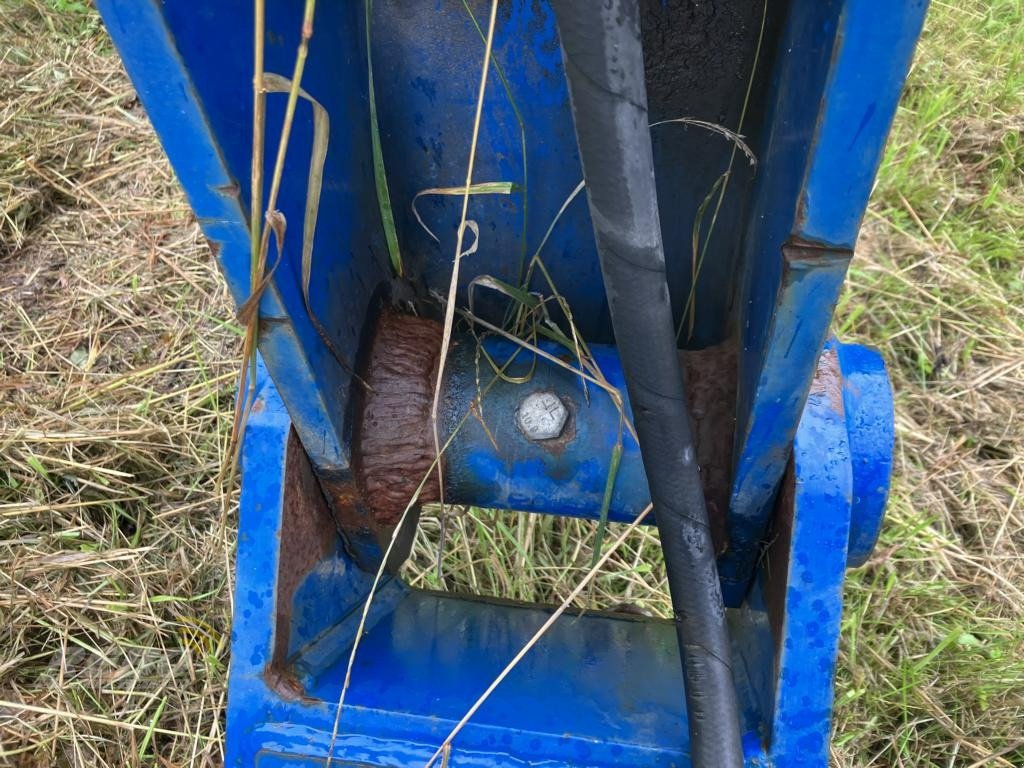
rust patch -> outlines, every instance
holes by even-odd
[[[236,200],[240,201],[241,190],[237,181],[232,181],[226,184],[213,186],[213,188],[216,194],[230,200]]]
[[[363,501],[355,481],[350,473],[346,472],[339,475],[331,473],[318,473],[322,490],[327,499],[336,527],[342,537],[342,541],[347,553],[362,570],[375,572],[380,562],[366,560],[357,542],[373,538],[383,548],[387,544],[386,534],[371,516]]]
[[[853,254],[852,249],[836,247],[792,236],[782,245],[783,267],[786,272],[801,269],[811,269],[831,265],[844,266],[848,264],[852,258]]]
[[[366,559],[375,557],[364,548],[371,539],[379,550],[378,558],[387,550],[397,525],[378,521],[364,502],[354,479],[347,474],[343,477],[320,475],[320,482],[334,515],[336,524],[349,555],[362,570],[375,572],[380,564],[379,559]],[[399,533],[386,566],[386,571],[393,574],[397,572],[409,555],[418,523],[418,507],[407,517],[405,525]]]
[[[810,396],[821,397],[827,397],[830,404],[835,411],[841,415],[844,414],[843,391],[843,380],[836,350],[831,348],[825,348],[818,359],[816,372],[813,378],[809,392]]]
[[[350,478],[341,479],[320,474],[320,483],[324,493],[328,500],[337,526],[344,531],[367,534],[372,532],[375,527],[363,502],[355,481]]]
[[[264,681],[268,687],[276,693],[283,699],[291,701],[302,700],[308,700],[300,682],[290,669],[271,665],[263,674]]]
[[[703,484],[712,536],[717,555],[728,549],[727,514],[731,489],[733,441],[735,426],[737,359],[735,344],[731,341],[701,350],[687,350],[680,353],[691,412],[695,446]]]
[[[301,581],[321,559],[331,556],[335,548],[336,531],[326,502],[306,454],[294,430],[291,430],[287,444],[281,530],[275,613],[274,644],[271,661],[265,673],[268,683],[274,681],[275,689],[292,690],[294,695],[301,695],[301,687],[287,667],[287,662],[294,595]]]
[[[386,310],[380,318],[377,332],[373,340],[363,376],[368,386],[363,398],[361,413],[357,419],[353,463],[363,496],[376,525],[395,526],[424,478],[429,474],[419,497],[420,502],[439,501],[440,492],[437,473],[429,471],[435,455],[430,423],[430,414],[438,368],[443,329],[441,324],[433,320],[402,315]]]

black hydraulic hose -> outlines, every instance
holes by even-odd
[[[604,282],[662,545],[682,658],[690,734],[691,760],[695,768],[742,768],[743,758],[727,625],[675,338],[656,195],[637,0],[552,0],[560,35],[578,143]]]

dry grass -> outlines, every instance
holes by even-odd
[[[213,486],[229,416],[238,336],[222,320],[230,316],[227,298],[203,240],[118,61],[92,13],[60,13],[24,2],[0,6],[0,319],[0,755],[0,765],[151,765],[156,754],[170,765],[219,763],[229,618],[227,599],[232,532]]]
[[[214,480],[227,434],[239,343],[226,295],[205,244],[95,15],[69,0],[0,0],[0,502],[0,765],[219,765],[221,758],[233,521],[225,518]],[[1024,765],[1024,547],[1024,178],[1024,26],[1021,0],[970,0],[955,7],[935,3],[837,323],[842,334],[882,348],[897,386],[897,473],[883,542],[869,565],[850,575],[833,761],[840,766]],[[522,599],[551,601],[565,596],[591,560],[592,523],[471,510],[453,520],[445,556],[446,585]],[[588,599],[603,606],[624,602],[660,614],[666,605],[655,531],[636,534]],[[432,586],[437,521],[426,518],[409,573]]]

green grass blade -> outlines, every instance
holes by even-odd
[[[695,302],[697,282],[701,271],[706,253],[706,247],[701,251],[700,244],[700,236],[705,215],[710,204],[716,193],[722,191],[731,171],[725,170],[716,180],[698,208],[694,220],[691,238],[691,283],[686,303],[682,312],[676,335],[677,343],[681,335],[683,327],[689,317],[688,337],[693,335],[695,321]]]
[[[488,275],[479,275],[470,281],[467,287],[467,306],[470,313],[474,313],[474,292],[477,287],[488,288],[504,295],[521,305],[532,310],[539,306],[540,300],[537,296],[522,288],[510,284],[498,278]]]
[[[600,557],[604,538],[605,538],[610,506],[623,451],[621,432],[619,438],[613,449],[600,511],[598,526],[596,531],[590,568],[595,568]]]
[[[378,203],[392,270],[396,276],[404,276],[404,271],[398,239],[383,157],[376,101],[373,71],[371,34],[372,24],[372,0],[365,0],[365,20],[368,92],[373,166]]]
[[[161,700],[150,722],[139,748],[138,755],[140,760],[144,759],[148,750],[158,722],[167,704],[168,699],[165,695]]]

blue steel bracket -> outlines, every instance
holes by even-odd
[[[719,561],[727,603],[738,606],[749,587],[793,439],[926,8],[926,0],[794,0],[766,5],[765,45],[747,121],[758,165],[753,180],[736,170],[701,280],[693,346],[721,340],[730,328],[739,330],[733,463],[725,472],[728,489],[716,506],[728,521],[729,548]],[[278,206],[293,227],[261,306],[260,349],[306,451],[339,514],[347,514],[352,466],[352,371],[368,319],[390,275],[377,201],[369,127],[366,58],[372,52],[385,164],[406,266],[430,290],[447,284],[451,267],[451,243],[430,240],[410,207],[418,192],[456,183],[464,171],[483,46],[478,3],[376,2],[369,37],[362,3],[320,3],[302,85],[331,115],[320,207],[313,251],[314,275],[306,304],[302,289],[302,222],[313,137],[313,115],[304,100],[297,109]],[[239,304],[249,295],[249,182],[251,161],[253,4],[248,0],[97,0],[106,25]],[[515,193],[474,197],[474,217],[489,233],[462,285],[483,273],[515,284],[524,259],[543,240],[545,262],[588,342],[611,341],[607,307],[586,206],[570,205],[549,233],[547,228],[581,175],[554,17],[548,4],[514,0],[504,5],[493,46],[500,84],[487,89],[476,170],[478,178],[511,181]],[[665,64],[685,61],[695,17],[649,0],[645,42],[659,75],[651,80],[652,108],[670,120],[686,113],[720,123],[726,113],[737,119],[743,94],[732,85],[752,64],[757,4],[727,0],[707,33],[743,36],[747,49],[715,78],[693,78]],[[695,207],[722,172],[708,158],[725,158],[721,137],[665,125],[655,131],[659,184],[669,236],[673,303],[681,310],[691,281],[685,238]],[[266,70],[290,73],[301,26],[302,3],[284,0],[267,3]],[[420,214],[449,241],[456,227],[458,203],[447,195],[421,199]],[[267,96],[266,147],[276,147],[283,119],[284,95]],[[325,330],[337,359],[316,329],[310,311]],[[680,174],[672,159],[686,158],[688,173]],[[734,281],[740,294],[726,318]]]
[[[308,304],[329,338],[336,354],[326,345],[307,310],[301,287],[302,230],[308,172],[313,143],[312,110],[303,102],[297,110],[277,205],[290,225],[278,266],[260,302],[259,348],[287,406],[296,429],[319,474],[328,479],[348,472],[350,459],[345,424],[355,353],[372,295],[386,275],[373,257],[376,208],[367,124],[344,116],[363,114],[366,102],[365,51],[360,44],[360,3],[321,3],[317,10],[316,43],[311,48],[302,86],[332,115],[329,151],[325,161],[321,211],[315,235],[313,272]],[[252,131],[252,51],[253,3],[246,0],[195,3],[184,0],[98,0],[97,4],[112,39],[219,264],[235,302],[241,305],[249,295],[250,245],[249,220]],[[292,70],[301,27],[301,3],[270,1],[267,5],[266,71],[285,74]],[[285,95],[267,96],[265,187],[270,186],[270,168],[283,122]],[[272,245],[268,258],[271,264],[279,257]]]
[[[729,509],[729,549],[718,559],[723,581],[723,594],[728,605],[735,606],[745,596],[764,538],[764,529],[771,512],[781,474],[788,461],[797,420],[803,409],[815,364],[824,345],[831,317],[840,293],[852,252],[787,242],[782,248],[782,271],[774,307],[766,330],[760,376],[752,387],[750,419],[740,421],[735,444],[738,450]]]
[[[729,518],[731,548],[719,560],[726,602],[735,606],[748,588],[815,368],[815,361],[825,339],[881,156],[927,7],[927,0],[792,0],[775,44],[775,65],[762,127],[764,137],[747,223],[736,324],[741,336],[736,424],[736,459]],[[795,259],[807,268],[794,271]]]
[[[347,661],[371,578],[350,560],[279,395],[261,365],[259,394],[245,434],[227,731],[227,766],[268,768],[325,765]],[[842,606],[842,585],[849,552],[874,535],[875,517],[856,518],[883,479],[857,473],[855,455],[865,426],[885,416],[885,409],[870,411],[887,389],[884,368],[871,350],[830,343],[822,357],[794,442],[790,467],[773,515],[773,544],[762,561],[747,601],[729,614],[747,766],[826,767],[833,684]],[[674,630],[667,621],[594,613],[559,621],[479,711],[454,744],[452,766],[689,766],[686,715]],[[333,766],[421,767],[471,703],[547,617],[548,609],[412,590],[388,576],[372,606],[334,746]]]
[[[814,768],[828,766],[830,725],[841,622],[844,577],[852,528],[855,486],[839,355],[831,343],[821,356],[793,444],[793,450],[776,504],[770,533],[772,542],[761,560],[751,592],[737,616],[733,634],[746,676],[751,680],[763,721],[767,764],[777,768]]]
[[[865,563],[875,546],[883,522],[893,464],[894,428],[894,409],[892,388],[883,358],[875,349],[856,344],[836,344],[843,382],[843,405],[851,452],[853,491],[853,509],[847,567],[856,567]]]
[[[527,385],[497,381],[489,389],[483,410],[472,407],[481,383],[477,347],[468,336],[454,346],[443,391],[443,421],[451,428],[466,412],[477,414],[460,425],[445,454],[446,494],[452,503],[590,518],[598,517],[610,469],[611,454],[618,439],[619,412],[610,397],[600,390],[585,392],[577,375],[524,352],[506,370],[507,375],[530,375]],[[850,567],[864,563],[873,548],[883,519],[892,466],[893,406],[890,382],[881,356],[872,348],[828,340],[819,359],[836,360],[835,384],[841,389],[845,427],[853,458],[853,500],[849,560]],[[722,494],[727,493],[730,444],[727,433],[715,426],[727,421],[731,389],[723,384],[736,357],[726,348],[710,348],[701,352],[685,351],[680,356],[689,384],[690,407],[696,415],[696,447],[716,545],[725,546]],[[651,501],[637,443],[623,430],[621,458],[607,509],[608,520],[627,523]],[[526,439],[514,422],[517,405],[529,392],[551,392],[567,406],[570,415],[560,439],[536,442]],[[608,382],[622,391],[624,413],[631,412],[617,351],[612,347],[593,345],[590,352]],[[495,360],[506,360],[520,349],[509,341],[488,339],[483,346]],[[731,587],[731,571],[720,561],[720,574],[725,588]],[[565,351],[556,344],[541,344],[553,356]],[[752,543],[751,552],[762,552],[761,539]],[[746,595],[746,590],[738,594],[737,603]]]

